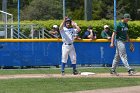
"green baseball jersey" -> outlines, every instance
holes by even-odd
[[[128,24],[123,22],[119,22],[116,27],[114,31],[116,32],[116,39],[119,40],[126,41],[127,39],[127,34],[128,28]]]

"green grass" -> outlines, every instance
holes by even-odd
[[[93,78],[89,77],[73,78],[59,78],[55,77],[57,78],[46,78],[28,79],[0,79],[0,93],[55,93],[70,92],[74,91],[91,90],[98,89],[111,88],[118,87],[135,86],[140,85],[140,78]],[[0,75],[15,74],[51,74],[60,73],[60,68],[51,68],[39,69],[35,68],[37,69],[23,69],[5,70],[0,70]],[[78,70],[82,72],[85,71],[85,72],[88,71],[98,73],[109,73],[109,68],[95,68],[91,67],[93,68],[78,68]],[[120,72],[126,72],[126,69],[121,67],[117,69]],[[67,68],[66,71],[66,73],[71,73],[72,71],[72,69],[71,68]],[[140,71],[140,68],[136,68],[137,71]]]
[[[4,80],[0,80],[0,93],[57,93],[77,91],[87,90],[100,89],[107,88],[118,87],[129,86],[133,86],[140,85],[140,78],[107,78],[47,78],[49,79],[45,78],[47,79],[14,79]]]

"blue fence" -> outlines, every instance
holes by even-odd
[[[30,41],[26,42],[22,41],[23,42],[0,42],[0,45],[4,46],[0,49],[0,66],[33,66],[54,65],[60,65],[61,61],[61,50],[62,42],[34,42]],[[74,45],[76,50],[77,56],[77,64],[112,64],[112,62],[115,52],[115,48],[109,48],[110,42],[75,42]],[[129,45],[127,42],[126,46],[128,55],[129,63],[132,64],[140,64],[140,42],[134,42],[135,50],[133,53],[129,51]],[[68,64],[70,64],[70,58],[68,61]]]

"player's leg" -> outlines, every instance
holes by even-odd
[[[116,69],[116,68],[118,65],[120,61],[119,50],[118,49],[117,40],[116,43],[116,51],[113,61],[111,69],[111,72],[109,73],[113,74],[117,74]]]
[[[118,54],[117,52],[114,57],[111,69],[111,72],[109,73],[113,74],[117,74],[116,69],[117,65],[118,66],[120,59],[119,55]]]
[[[121,41],[118,42],[119,54],[121,59],[125,67],[129,70],[132,68],[129,66],[126,52],[125,43]]]
[[[76,75],[78,74],[78,72],[76,68],[76,54],[74,46],[72,44],[71,48],[70,53],[69,53],[72,64],[73,70],[73,74]]]
[[[128,71],[129,76],[130,75],[134,74],[134,69],[133,69],[129,66],[126,52],[125,43],[121,41],[119,43],[119,54],[122,61],[124,65],[127,69]]]
[[[69,50],[65,45],[62,45],[62,57],[61,70],[62,74],[64,74],[65,68],[65,66],[67,62]]]

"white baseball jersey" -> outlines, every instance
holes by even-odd
[[[62,29],[60,32],[62,39],[63,43],[70,44],[72,44],[74,40],[74,38],[77,34],[77,29],[71,28],[69,28],[63,27],[63,31]]]

